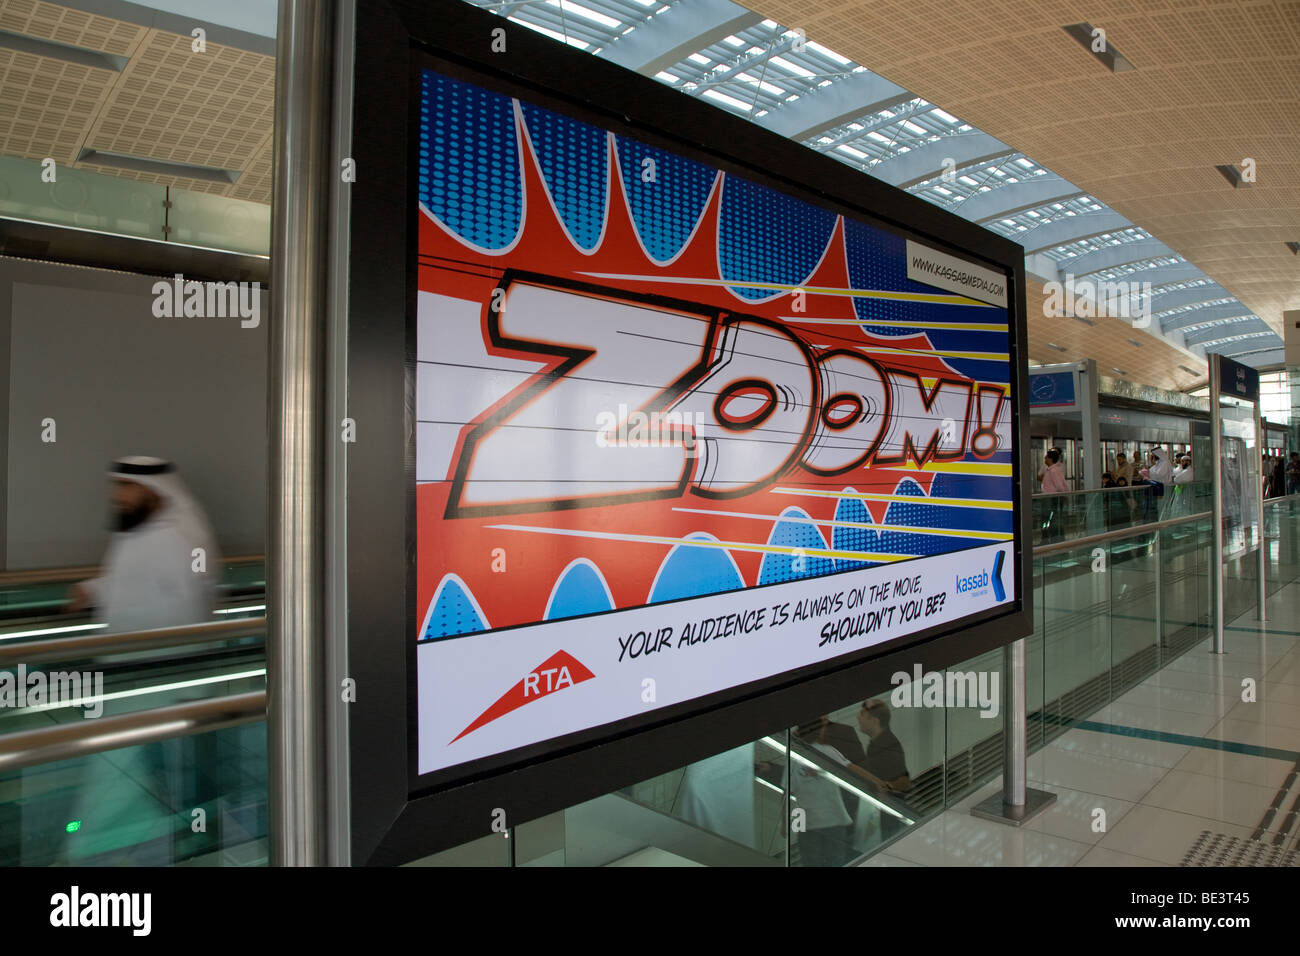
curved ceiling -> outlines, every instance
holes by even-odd
[[[1300,304],[1296,259],[1284,243],[1300,239],[1300,183],[1296,41],[1300,39],[1300,7],[1294,3],[1145,5],[1140,13],[1119,2],[1090,3],[1085,11],[1064,2],[990,4],[987,0],[948,0],[940,7],[901,0],[754,0],[755,12],[725,0],[549,0],[521,3],[469,1],[714,103],[1023,243],[1031,275],[1041,280],[1135,283],[1156,322],[1106,333],[1165,351],[1174,375],[1149,384],[1186,388],[1204,376],[1204,353],[1215,350],[1258,366],[1281,363],[1281,313]],[[1063,29],[1088,15],[1133,69],[1114,73]],[[1215,166],[1240,164],[1247,156],[1255,161],[1256,183],[1236,189]],[[1031,341],[1060,327],[1045,308],[1042,322],[1031,322]]]

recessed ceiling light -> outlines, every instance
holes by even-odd
[[[1112,367],[1112,370],[1121,375],[1126,375],[1127,373],[1126,371],[1116,367]]]
[[[1200,373],[1184,365],[1179,365],[1178,368],[1191,375],[1198,376]]]
[[[123,71],[128,62],[128,58],[93,50],[36,38],[8,31],[0,30],[0,48],[8,49],[74,64],[81,66],[107,70],[119,73]]]
[[[1064,26],[1064,30],[1078,41],[1084,48],[1113,72],[1123,72],[1135,70],[1134,65],[1115,49],[1106,38],[1104,30],[1093,28],[1087,21]]]
[[[1254,184],[1244,179],[1241,171],[1236,165],[1230,164],[1222,164],[1214,166],[1234,188],[1248,188]]]
[[[1064,352],[1069,351],[1063,347],[1053,343],[1047,343],[1048,347],[1060,352]]]
[[[1142,347],[1142,343],[1132,338],[1127,338],[1128,343],[1135,347]]]
[[[241,171],[225,169],[99,151],[84,147],[78,157],[77,162],[119,169],[225,184],[233,184],[239,179]]]
[[[1287,242],[1286,245],[1289,250],[1294,254],[1300,254],[1300,242]]]
[[[1075,319],[1075,320],[1090,326],[1095,326],[1096,322],[1094,320],[1084,317],[1076,315],[1072,315],[1071,318]]]

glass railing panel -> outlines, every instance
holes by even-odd
[[[925,812],[927,803],[937,812],[942,807],[944,754],[942,696],[928,704],[913,685],[899,682],[893,689],[810,720],[791,730],[791,866],[843,866],[876,850],[903,835]]]
[[[1158,520],[1162,502],[1160,493],[1164,490],[1150,485],[1139,485],[1077,491],[1059,495],[1034,495],[1031,500],[1033,539],[1034,545],[1042,545],[1129,527],[1137,524]]]
[[[1158,568],[1162,573],[1164,556],[1156,551],[1156,532],[1110,542],[1105,545],[1105,572],[1110,584],[1111,658],[1110,695],[1113,699],[1155,671],[1159,661],[1159,632],[1157,612]]]
[[[942,744],[945,789],[942,796],[922,783],[912,802],[920,813],[928,813],[944,805],[950,805],[980,786],[1001,768],[1002,708],[1006,693],[1003,650],[999,648],[953,666],[944,672],[946,693],[950,683],[953,693],[942,716],[943,739],[932,742],[931,746]],[[912,735],[914,739],[925,740],[927,735],[937,737],[937,727],[925,725]],[[1041,684],[1036,695],[1041,705]],[[966,699],[957,700],[959,694]]]
[[[267,859],[267,767],[265,722],[259,722],[0,773],[0,866],[114,865],[118,866],[199,865],[224,866],[266,865]]]
[[[1083,546],[1043,556],[1043,584],[1036,598],[1043,606],[1043,647],[1045,674],[1044,716],[1049,734],[1054,734],[1105,705],[1110,699],[1109,675],[1111,662],[1110,611],[1111,588],[1107,565],[1109,548],[1102,548],[1100,556],[1090,546]]]
[[[1160,666],[1203,638],[1209,622],[1209,564],[1206,546],[1212,527],[1209,518],[1162,529],[1159,533],[1161,584],[1159,608],[1162,625],[1161,629]]]

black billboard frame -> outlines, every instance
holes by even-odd
[[[892,672],[943,668],[1006,644],[1032,631],[1030,511],[1024,485],[1026,447],[1017,438],[1028,423],[1024,255],[1019,245],[736,116],[457,0],[363,0],[357,18],[351,158],[355,160],[349,257],[348,414],[358,425],[347,467],[348,674],[356,681],[357,699],[348,705],[352,862],[361,865],[397,865],[492,833],[495,820],[517,825],[738,745],[864,697],[863,687],[885,687]],[[993,609],[874,648],[616,724],[618,731],[600,728],[469,764],[456,780],[432,787],[415,769],[415,524],[414,396],[417,217],[413,174],[421,65],[503,91],[701,161],[963,257],[989,264],[1009,275],[1008,304],[1013,385],[1010,428],[1019,454],[1013,457],[1016,601],[1010,610]]]

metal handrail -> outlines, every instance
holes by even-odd
[[[1106,488],[1080,489],[1061,492],[1035,492],[1030,495],[1031,499],[1048,498],[1057,498],[1069,496],[1115,492],[1123,492],[1130,493],[1139,492],[1145,488],[1154,488],[1154,485],[1140,483]],[[1185,487],[1201,485],[1208,489],[1210,483],[1208,479],[1202,480],[1194,480],[1181,486],[1167,483],[1167,487]]]
[[[99,565],[88,565],[15,571],[0,572],[0,587],[37,584],[72,582],[93,578],[98,575],[101,569]],[[227,566],[263,562],[266,556],[259,554],[234,556],[223,559],[223,564]]]
[[[265,720],[267,692],[256,691],[247,693],[195,701],[105,718],[90,719],[0,736],[0,772],[9,771],[173,738],[214,731]]]
[[[1031,545],[1031,553],[1034,558],[1087,547],[1096,544],[1156,531],[1166,528],[1199,520],[1212,519],[1214,513],[1208,511],[1190,515],[1176,517],[1096,534],[1073,540],[1056,542],[1046,545]]]
[[[0,645],[0,666],[16,665],[21,662],[48,662],[82,658],[98,654],[112,654],[173,647],[248,636],[265,635],[266,617],[259,617],[210,622],[124,633],[97,633]]]

